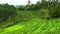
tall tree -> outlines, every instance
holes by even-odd
[[[29,9],[30,7],[31,2],[32,1],[28,0],[28,4],[26,5],[26,9]]]
[[[28,5],[30,5],[31,1],[29,0],[28,1]]]

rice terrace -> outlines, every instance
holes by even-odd
[[[23,3],[26,2],[25,0],[22,1],[22,0],[17,0],[17,2],[20,1],[19,3],[17,3],[17,5],[15,3],[14,4],[9,4],[8,0],[7,3],[4,3],[2,1],[4,1],[4,0],[0,0],[0,34],[60,34],[60,0],[39,0],[37,1],[37,0],[27,0],[27,4],[25,5],[25,4],[23,4]],[[21,5],[20,2],[23,2]],[[36,3],[34,3],[35,1]],[[19,6],[18,4],[20,4]],[[5,1],[6,1],[6,0]],[[12,1],[12,0],[11,1]],[[15,0],[16,1],[16,0]],[[23,1],[24,1],[24,2]],[[2,3],[1,2],[2,2]]]

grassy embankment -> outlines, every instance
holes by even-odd
[[[60,34],[60,18],[57,19],[47,20],[40,19],[38,16],[39,16],[37,12],[33,11],[26,11],[26,13],[30,13],[32,17],[31,18],[31,19],[27,21],[21,22],[13,26],[3,29],[0,30],[0,34],[52,34],[50,33],[55,34]],[[25,11],[21,11],[20,13],[24,13],[23,12],[25,13]]]

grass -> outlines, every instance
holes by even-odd
[[[35,14],[39,14],[36,12],[34,13],[34,11],[26,11],[28,13],[29,13],[32,15],[31,19],[27,21],[21,22],[15,25],[4,29],[0,29],[0,34],[60,34],[60,18],[56,19],[48,20],[43,19],[45,20],[41,19],[39,19],[38,15],[36,16]],[[25,11],[23,11],[24,13],[26,12]]]

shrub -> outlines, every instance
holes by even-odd
[[[40,9],[40,18],[45,19],[50,17],[49,12],[49,10],[47,9]]]

